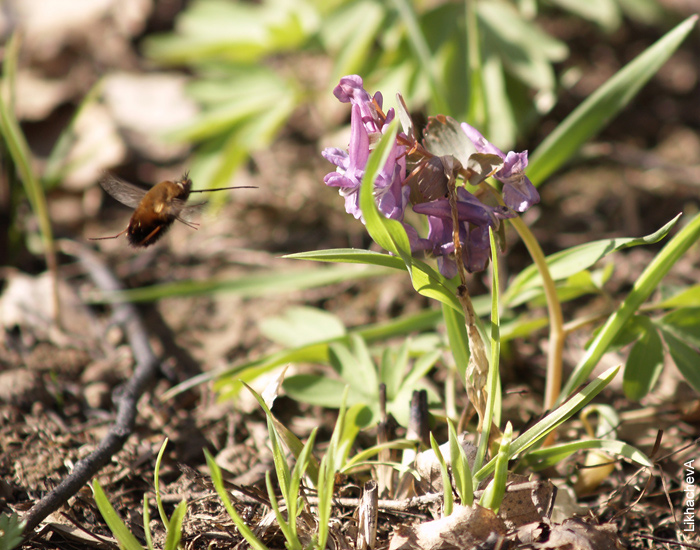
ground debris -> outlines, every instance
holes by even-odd
[[[551,524],[548,520],[523,526],[517,532],[517,537],[521,543],[525,544],[524,548],[535,550],[617,550],[626,548],[617,534],[617,528],[614,524],[593,525],[578,518],[566,519],[562,524]]]
[[[505,524],[491,511],[476,504],[472,507],[456,506],[451,515],[432,521],[412,526],[402,525],[396,529],[390,541],[389,550],[442,550],[462,548],[474,548],[483,543],[505,537],[506,531]]]

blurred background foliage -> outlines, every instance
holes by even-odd
[[[223,0],[195,0],[177,16],[173,32],[148,37],[144,44],[144,54],[161,65],[184,66],[193,74],[187,90],[202,109],[197,117],[169,135],[172,139],[199,143],[193,173],[216,187],[228,181],[250,152],[267,147],[297,108],[303,105],[316,112],[342,75],[361,74],[368,90],[383,90],[387,95],[400,91],[411,109],[446,114],[480,128],[491,141],[507,151],[554,107],[562,88],[573,84],[581,75],[574,69],[557,74],[556,65],[568,59],[569,46],[545,30],[549,15],[566,12],[594,23],[605,33],[616,31],[624,16],[645,24],[668,25],[668,18],[656,0],[598,0],[587,2],[564,0],[507,2],[498,0],[455,2],[393,0],[389,2],[365,0],[265,0],[256,4]],[[308,63],[326,64],[330,60],[330,77],[320,82]],[[393,96],[384,100],[393,106]]]

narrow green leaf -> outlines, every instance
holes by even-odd
[[[693,15],[672,30],[619,71],[607,82],[589,97],[573,112],[543,141],[530,158],[527,174],[536,186],[540,184],[574,155],[584,143],[593,137],[609,123],[611,119],[630,103],[639,91],[676,50],[696,25],[697,15]]]
[[[136,303],[157,301],[166,298],[207,295],[225,292],[247,297],[268,295],[328,285],[346,281],[382,275],[387,273],[385,269],[377,268],[368,268],[355,271],[343,266],[335,266],[330,268],[295,272],[284,270],[277,273],[259,274],[233,279],[188,280],[120,291],[119,293],[100,293],[88,301],[92,303],[110,303],[127,301]]]
[[[162,459],[169,439],[166,437],[158,453],[154,471],[154,488],[156,497],[157,507],[164,527],[167,527],[169,523],[169,519],[165,511],[162,501],[160,489],[159,475]]]
[[[92,489],[96,504],[103,518],[114,536],[124,550],[143,550],[143,548],[136,538],[129,530],[122,520],[120,519],[100,485],[98,481],[94,480],[92,484]]]
[[[167,526],[167,532],[166,541],[164,546],[164,550],[176,550],[180,543],[182,532],[182,525],[187,509],[187,503],[183,500],[178,505],[174,511]]]
[[[285,255],[283,258],[290,259],[310,260],[314,261],[327,262],[356,263],[383,267],[387,267],[403,271],[407,268],[400,258],[384,253],[377,252],[359,249],[329,249],[327,250],[311,251]]]
[[[355,359],[353,369],[342,373],[343,378],[352,386],[358,389],[363,389],[378,394],[379,388],[378,371],[376,366],[365,341],[357,334],[353,332],[350,337],[353,355]]]
[[[265,474],[265,480],[268,493],[268,497],[280,530],[281,530],[286,541],[286,545],[289,550],[297,550],[300,546],[299,542],[291,528],[292,522],[286,520],[281,512],[279,505],[271,479],[271,475],[268,470]],[[288,513],[288,518],[292,517]]]
[[[472,506],[474,497],[473,492],[471,468],[469,466],[466,454],[460,442],[453,424],[451,420],[447,418],[449,433],[450,457],[455,489],[463,506]]]
[[[479,443],[477,449],[477,453],[474,464],[475,469],[480,468],[485,458],[488,447],[489,437],[491,426],[495,418],[496,422],[500,421],[500,407],[501,399],[498,391],[500,384],[499,376],[500,370],[500,351],[501,341],[500,334],[499,289],[500,283],[499,274],[498,247],[495,240],[494,232],[489,228],[490,245],[492,260],[492,279],[491,328],[489,335],[489,342],[490,346],[489,369],[487,379],[487,400],[483,425],[483,430],[479,437]]]
[[[276,432],[282,439],[287,447],[294,456],[298,458],[302,452],[304,447],[301,441],[274,416],[262,397],[254,389],[244,382],[242,382],[251,393],[263,410],[268,418],[272,421]],[[314,481],[318,478],[319,466],[317,461],[311,456],[309,460],[309,474]]]
[[[469,345],[464,316],[454,309],[443,303],[441,306],[451,352],[452,352],[457,370],[462,380],[464,380],[466,375],[466,371],[470,356]]]
[[[592,439],[565,443],[531,451],[524,457],[524,463],[530,468],[540,470],[557,465],[575,452],[594,449],[599,449],[614,455],[626,458],[641,466],[650,468],[654,465],[646,455],[634,447],[619,440],[603,439]]]
[[[152,537],[152,533],[150,527],[150,508],[149,501],[147,495],[144,495],[143,508],[143,519],[144,531],[148,550],[154,550],[153,542]]]
[[[656,243],[665,237],[677,222],[681,215],[681,213],[657,231],[649,235],[637,238],[620,238],[595,241],[567,249],[548,256],[546,260],[552,277],[555,281],[564,279],[591,267],[598,261],[611,253],[631,247]],[[535,265],[531,265],[522,271],[514,278],[504,296],[503,301],[513,307],[522,303],[525,290],[542,287],[542,280]]]
[[[361,451],[360,451],[347,461],[340,471],[342,473],[346,473],[353,468],[357,466],[361,463],[366,463],[369,458],[378,454],[383,450],[389,449],[393,450],[414,449],[416,445],[414,440],[399,439],[372,446]]]
[[[231,502],[227,491],[224,486],[221,471],[213,458],[207,449],[204,449],[205,458],[208,466],[213,484],[229,515],[241,534],[251,546],[255,550],[268,550],[266,546],[260,541],[242,519],[233,506]]]
[[[505,494],[508,472],[507,468],[510,455],[510,451],[513,431],[512,424],[508,422],[503,433],[498,453],[495,459],[495,467],[494,476],[484,492],[480,500],[480,505],[485,507],[497,514],[503,500]]]
[[[272,421],[271,415],[267,415],[267,421],[268,433],[273,457],[273,461],[278,481],[282,495],[287,501],[290,497],[289,490],[291,475],[286,459],[279,443],[279,438]]]
[[[448,469],[446,463],[439,446],[431,431],[430,436],[430,441],[431,447],[439,463],[442,476],[443,486],[443,515],[448,516],[452,513],[454,500],[453,500],[451,479],[450,478]]]
[[[444,89],[443,81],[436,77],[434,57],[431,53],[426,37],[422,30],[417,17],[415,4],[406,0],[393,0],[393,3],[407,29],[407,37],[410,45],[419,61],[420,66],[423,68],[422,75],[427,81],[434,110],[442,113],[447,112],[448,108],[445,99],[448,95]]]
[[[360,73],[364,65],[372,56],[371,49],[375,43],[385,16],[385,11],[380,4],[369,1],[348,3],[330,16],[322,27],[327,41],[332,41],[337,52],[332,57],[334,62],[333,73],[327,80],[331,82],[338,82],[340,78],[346,75]]]

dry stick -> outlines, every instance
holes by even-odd
[[[470,350],[470,356],[466,374],[466,386],[468,397],[477,411],[479,418],[478,431],[481,432],[486,411],[487,397],[485,388],[487,383],[488,373],[488,359],[485,352],[485,346],[476,326],[476,316],[467,287],[467,276],[462,257],[462,248],[459,233],[459,223],[457,206],[455,169],[448,168],[446,172],[448,176],[448,195],[451,208],[455,260],[461,284],[458,289],[457,296],[464,311]]]
[[[126,384],[118,404],[116,421],[107,434],[92,453],[78,462],[69,476],[31,508],[23,518],[26,523],[24,531],[25,535],[31,531],[50,514],[55,511],[82,488],[122,447],[133,431],[137,410],[137,403],[140,397],[155,378],[160,362],[151,349],[146,331],[134,306],[128,303],[114,303],[114,319],[122,325],[136,361],[136,367],[132,376]],[[65,253],[78,257],[85,267],[96,286],[106,292],[117,292],[123,289],[109,270],[92,251],[72,241],[63,241],[60,246]]]

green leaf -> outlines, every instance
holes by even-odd
[[[25,522],[20,520],[16,512],[14,512],[10,515],[4,513],[0,514],[0,533],[3,533],[0,537],[0,550],[12,550],[21,544],[23,539],[23,533]]]
[[[461,379],[464,380],[470,356],[469,345],[464,316],[451,307],[442,303],[442,311],[451,352],[454,358],[456,367]]]
[[[671,357],[681,373],[689,384],[694,388],[696,392],[700,393],[700,357],[700,352],[696,349],[689,346],[670,332],[663,330],[663,337],[669,349]]]
[[[119,543],[120,547],[126,550],[143,550],[142,546],[119,517],[97,480],[92,483],[93,494],[97,506],[103,518],[107,524],[110,530]]]
[[[509,459],[515,457],[546,437],[549,433],[557,428],[587,404],[606,387],[619,372],[620,366],[608,369],[564,403],[543,418],[512,442],[509,452]],[[474,474],[475,481],[479,482],[484,480],[494,471],[496,463],[494,458]]]
[[[552,277],[555,281],[567,278],[590,267],[609,254],[635,246],[646,245],[655,243],[666,237],[681,216],[681,213],[657,231],[644,237],[634,238],[627,238],[605,239],[577,246],[548,256],[546,260]],[[522,295],[526,290],[542,287],[542,281],[535,265],[531,265],[519,273],[513,280],[504,296],[503,301],[513,307],[524,302]]]
[[[359,270],[350,269],[344,266],[336,266],[329,268],[292,272],[288,270],[229,279],[188,280],[126,290],[118,292],[99,293],[89,303],[148,302],[156,301],[166,298],[208,295],[225,292],[247,297],[256,296],[264,296],[302,289],[319,287],[345,281],[387,274],[385,269],[370,268]]]
[[[4,55],[2,87],[8,94],[0,93],[0,134],[19,176],[33,213],[38,223],[44,249],[43,251],[48,268],[52,271],[56,269],[55,245],[46,196],[42,185],[35,173],[32,165],[34,160],[25,136],[14,112],[13,106],[7,104],[5,97],[9,99],[14,91],[8,89],[14,82],[14,72],[19,51],[19,34],[15,33],[6,44],[4,48]],[[54,286],[54,297],[55,307],[58,307],[57,291]]]
[[[398,257],[383,253],[359,249],[329,249],[327,250],[311,251],[286,255],[282,258],[289,259],[295,259],[330,262],[355,263],[387,267],[404,271],[406,268],[402,260]]]
[[[648,319],[641,338],[635,343],[630,352],[625,367],[623,378],[623,389],[628,399],[639,400],[650,392],[657,380],[663,368],[664,354],[660,335]]]
[[[508,71],[529,87],[539,91],[552,91],[555,86],[555,76],[551,61],[562,61],[568,56],[568,49],[566,44],[553,38],[536,27],[533,23],[522,18],[513,6],[503,3],[483,2],[478,4],[477,10],[485,43],[491,50],[496,51]]]
[[[354,364],[346,365],[349,369],[344,370],[341,375],[346,381],[357,389],[369,390],[372,394],[377,393],[379,388],[378,371],[366,343],[358,334],[355,333],[350,335],[350,339],[354,358]]]
[[[273,457],[273,461],[277,478],[281,493],[287,501],[290,497],[290,490],[291,474],[286,459],[279,442],[279,438],[272,419],[272,415],[267,415],[267,421],[268,433]]]
[[[200,384],[215,380],[215,391],[232,395],[240,391],[239,379],[249,381],[281,365],[289,363],[327,363],[329,359],[329,345],[333,342],[342,342],[349,346],[350,342],[348,335],[325,342],[310,344],[296,348],[273,353],[262,358],[217,370],[213,370],[191,378],[164,394],[164,399],[169,399]],[[387,339],[395,336],[432,329],[437,325],[441,316],[439,311],[428,310],[397,318],[393,320],[357,328],[350,330],[370,343]]]
[[[495,458],[494,476],[482,495],[479,503],[497,514],[502,503],[505,493],[508,473],[507,469],[513,432],[512,424],[508,422],[503,433],[498,453]]]
[[[630,460],[643,467],[651,468],[653,464],[646,455],[632,446],[619,440],[601,439],[592,439],[565,443],[531,451],[525,456],[524,462],[528,467],[540,470],[555,466],[575,452],[594,449],[599,449],[614,455],[621,456]]]
[[[501,347],[499,301],[499,268],[498,251],[493,230],[489,228],[490,247],[492,260],[492,276],[491,329],[489,335],[490,354],[486,386],[487,398],[485,413],[483,420],[483,430],[479,437],[477,451],[473,468],[480,468],[486,455],[488,446],[491,427],[494,421],[498,424],[501,414],[501,396],[499,391],[500,381],[500,351]]]
[[[287,447],[294,456],[298,458],[301,454],[304,446],[297,436],[287,428],[274,416],[262,397],[252,388],[244,382],[245,387],[247,388],[259,404],[274,426],[276,432],[284,442]],[[311,456],[309,460],[309,474],[313,480],[317,480],[319,468],[318,462]]]
[[[409,359],[409,339],[407,338],[399,347],[396,352],[390,347],[385,348],[382,358],[379,377],[381,382],[385,384],[386,390],[387,400],[392,401],[399,392],[400,388],[408,369]]]
[[[281,316],[262,319],[259,323],[259,327],[263,335],[270,340],[283,346],[296,347],[342,337],[346,334],[345,326],[336,315],[317,308],[297,306],[287,308]]]
[[[333,74],[326,80],[330,82],[338,82],[341,77],[350,74],[362,73],[362,68],[372,56],[372,50],[386,12],[379,3],[369,1],[349,2],[324,19],[320,37],[325,42],[327,50],[333,53],[331,57],[334,62]]]
[[[539,185],[574,155],[584,143],[596,135],[620,112],[629,104],[639,91],[669,58],[693,29],[697,20],[697,15],[693,15],[672,30],[619,71],[607,82],[589,97],[573,112],[543,141],[530,158],[527,173],[534,184]]]
[[[167,527],[167,535],[164,550],[176,550],[180,543],[182,532],[182,525],[187,509],[187,503],[183,500],[178,504],[171,517]]]
[[[676,294],[660,302],[655,304],[656,307],[661,308],[700,308],[700,285],[695,285],[682,290]]]
[[[595,23],[607,32],[611,32],[617,29],[621,22],[621,14],[617,2],[613,0],[589,0],[582,2],[575,0],[551,0],[551,2],[563,9],[568,11],[574,15],[588,20]]]
[[[160,483],[159,476],[162,459],[169,439],[166,437],[158,453],[155,465],[154,474],[154,487],[158,511],[159,511],[160,517],[164,527],[168,527],[169,521],[162,502],[160,488]]]
[[[143,504],[143,518],[144,532],[148,550],[154,550],[154,547],[152,537],[152,533],[150,527],[150,514],[149,501],[147,495],[144,495]]]
[[[448,516],[452,513],[453,505],[452,485],[447,466],[438,444],[431,431],[430,436],[430,445],[439,463],[442,476],[443,488],[443,515]]]
[[[666,331],[671,332],[680,339],[687,341],[691,346],[700,347],[700,308],[696,307],[685,307],[669,313],[660,319],[659,324]]]
[[[227,491],[224,486],[222,474],[220,469],[207,449],[204,449],[205,458],[209,469],[212,482],[229,515],[241,534],[254,550],[268,550],[266,546],[259,540],[238,514],[231,502]]]
[[[448,287],[444,278],[437,272],[422,261],[415,259],[411,256],[409,239],[401,223],[395,220],[385,218],[378,210],[374,197],[374,182],[380,170],[384,165],[395,142],[398,121],[394,120],[369,158],[366,167],[360,191],[360,205],[368,232],[372,238],[379,246],[401,258],[409,272],[413,286],[420,294],[447,304],[461,312],[461,307],[453,291]]]
[[[314,405],[335,409],[339,407],[341,398],[348,381],[329,378],[325,375],[300,374],[287,377],[282,384],[287,395],[296,400]],[[362,403],[370,407],[374,414],[378,414],[378,388],[367,387],[360,391],[355,387],[350,387],[348,395],[348,404]]]
[[[452,421],[448,419],[450,454],[451,464],[454,481],[455,489],[463,506],[471,506],[474,499],[472,481],[472,476],[467,457],[463,447],[460,443]]]
[[[349,459],[341,469],[341,473],[346,473],[352,469],[363,463],[367,463],[369,458],[378,454],[382,451],[388,449],[394,450],[415,449],[417,443],[413,440],[399,439],[397,440],[393,440],[385,443],[379,444],[373,446],[362,450]]]
[[[582,383],[588,377],[603,355],[607,351],[626,322],[630,319],[656,288],[663,278],[678,260],[700,237],[700,215],[696,215],[690,222],[677,233],[653,259],[636,281],[633,288],[620,306],[605,324],[589,347],[565,385],[559,399],[559,403],[574,392],[578,385]]]

